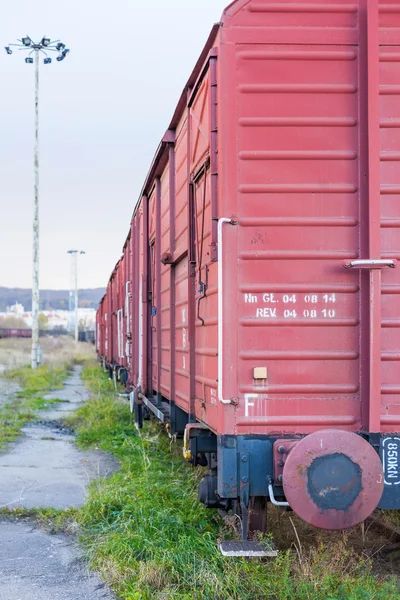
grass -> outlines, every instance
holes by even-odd
[[[115,397],[111,384],[97,366],[84,368],[84,378],[94,397],[67,420],[69,425],[77,428],[79,444],[83,447],[95,447],[112,453],[120,460],[121,470],[109,478],[92,482],[87,501],[78,516],[82,542],[86,548],[91,567],[98,569],[103,578],[122,600],[400,600],[400,589],[396,580],[387,576],[384,571],[377,573],[373,557],[368,555],[358,529],[349,534],[317,532],[301,523],[292,512],[272,511],[270,523],[274,539],[281,550],[277,559],[255,560],[225,558],[218,552],[218,539],[233,537],[233,533],[215,511],[205,509],[197,500],[197,485],[202,473],[190,467],[182,458],[180,445],[171,442],[152,421],[140,432],[135,431],[127,404]]]
[[[44,365],[34,371],[29,367],[25,367],[21,369],[7,372],[7,380],[17,382],[21,389],[8,396],[6,401],[0,405],[0,448],[12,441],[20,434],[20,430],[27,422],[35,419],[39,410],[40,410],[60,401],[56,399],[44,399],[45,395],[52,390],[61,389],[64,381],[69,371],[69,366],[52,367]]]

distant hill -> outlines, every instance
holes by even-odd
[[[31,311],[32,302],[31,301],[31,289],[0,287],[0,312],[4,312],[8,306],[18,303],[22,304],[26,311]],[[69,290],[40,290],[40,310],[68,310],[69,306]],[[79,290],[79,306],[82,307],[97,309],[100,300],[105,292],[105,288],[95,288],[93,289],[83,289]]]

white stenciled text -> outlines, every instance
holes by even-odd
[[[257,304],[252,315],[258,319],[315,319],[326,320],[333,319],[338,316],[338,310],[332,306],[337,303],[338,299],[336,293],[306,293],[302,294],[296,293],[286,293],[267,292],[258,294],[248,293],[244,293],[244,304]]]

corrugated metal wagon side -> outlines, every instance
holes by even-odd
[[[395,359],[400,343],[395,326],[395,303],[391,304],[400,274],[396,266],[398,248],[392,233],[398,213],[390,199],[398,193],[397,143],[385,136],[386,125],[395,125],[398,111],[391,99],[399,94],[398,50],[378,46],[389,38],[398,45],[399,6],[365,2],[275,4],[255,1],[235,3],[228,9],[221,34],[221,104],[226,108],[220,124],[221,194],[223,206],[219,252],[224,261],[222,299],[222,400],[231,403],[223,413],[226,436],[219,437],[220,464],[228,465],[218,471],[218,492],[222,497],[237,496],[242,452],[231,452],[230,444],[270,443],[270,472],[263,475],[263,487],[251,469],[255,449],[250,452],[249,486],[240,486],[244,506],[255,490],[286,497],[299,515],[320,528],[345,528],[363,520],[383,498],[380,505],[399,507],[400,497],[378,459],[377,451],[385,455],[385,444],[397,453],[397,437],[382,434],[399,431],[398,375]]]

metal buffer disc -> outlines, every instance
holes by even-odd
[[[349,528],[363,521],[373,512],[380,500],[384,486],[382,465],[378,455],[372,446],[360,436],[346,431],[329,429],[315,432],[300,440],[288,454],[283,473],[283,485],[286,498],[293,510],[305,521],[318,528],[333,530],[339,530]]]

